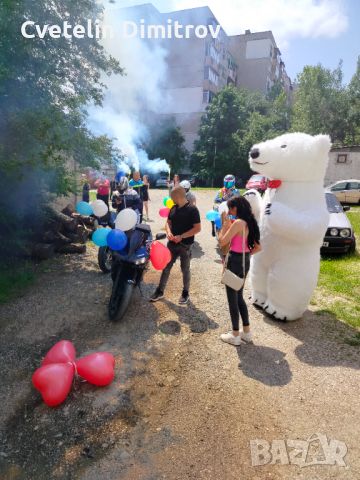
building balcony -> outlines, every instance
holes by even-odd
[[[211,80],[205,79],[203,82],[203,90],[209,91],[215,93],[213,94],[218,93],[219,89],[219,86],[210,81]]]
[[[220,70],[220,66],[219,62],[218,62],[210,56],[208,54],[205,58],[205,66],[209,66],[210,67],[214,70],[219,74],[221,73]]]

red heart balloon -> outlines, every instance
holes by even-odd
[[[105,352],[98,352],[86,356],[76,361],[76,367],[78,374],[90,383],[99,386],[105,386],[111,383],[114,378],[114,372],[115,360],[112,354]]]
[[[35,388],[40,391],[44,402],[49,406],[53,407],[62,403],[66,398],[70,390],[75,372],[74,365],[69,363],[53,363],[41,367],[35,371],[32,377],[32,381]]]
[[[154,268],[157,270],[163,270],[171,260],[171,253],[169,249],[161,243],[157,241],[152,243],[150,250],[150,259]]]
[[[62,340],[55,344],[48,352],[42,362],[42,366],[49,364],[56,363],[63,363],[74,362],[76,357],[76,353],[75,348],[72,342],[66,340]]]

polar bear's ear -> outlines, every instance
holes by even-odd
[[[317,135],[314,137],[318,150],[326,154],[329,152],[332,144],[331,145],[331,140],[329,135],[325,135],[322,134],[318,135]]]

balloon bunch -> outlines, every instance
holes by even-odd
[[[171,198],[172,197],[167,196],[163,199],[163,203],[164,207],[160,208],[159,213],[159,215],[163,218],[167,218],[169,215],[171,209],[175,204]]]
[[[114,372],[115,360],[112,354],[105,352],[100,352],[91,354],[76,360],[76,353],[75,348],[72,342],[66,340],[62,340],[54,345],[48,352],[42,362],[41,367],[36,370],[32,377],[32,381],[35,388],[41,393],[43,401],[50,407],[54,407],[64,402],[68,395],[75,375],[79,375],[88,382],[97,386],[105,386],[111,383],[114,378]]]
[[[92,241],[99,247],[107,246],[116,251],[121,251],[127,246],[128,238],[124,232],[128,231],[134,228],[138,220],[138,215],[133,209],[128,208],[121,211],[117,216],[115,222],[115,229],[112,230],[108,227],[100,227],[92,234]]]
[[[90,203],[83,201],[78,202],[76,205],[76,211],[80,214],[86,216],[94,215],[99,218],[103,217],[108,213],[109,209],[109,208],[103,200],[98,199]]]
[[[222,225],[221,214],[217,211],[213,210],[206,212],[206,219],[211,222],[214,222],[217,228],[220,229]]]

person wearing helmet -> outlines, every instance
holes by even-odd
[[[186,192],[186,198],[190,205],[195,206],[196,206],[196,198],[194,194],[190,191],[191,189],[191,184],[188,180],[184,180],[180,182],[180,186],[184,188]]]
[[[215,198],[215,203],[221,203],[225,201],[227,201],[233,197],[240,194],[239,190],[235,188],[235,176],[231,174],[229,174],[224,177],[224,187],[219,190]]]
[[[123,176],[119,180],[117,187],[117,189],[114,193],[112,199],[112,206],[118,213],[126,208],[130,208],[139,213],[140,217],[140,224],[142,220],[142,211],[143,207],[141,199],[138,193],[133,189],[129,187],[129,181],[127,177]]]

